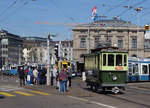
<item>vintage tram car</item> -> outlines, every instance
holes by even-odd
[[[120,90],[121,89],[125,90],[126,82],[126,77],[128,69],[128,52],[124,50],[119,50],[118,48],[114,47],[104,47],[102,48],[98,48],[93,50],[92,49],[90,54],[85,54],[84,57],[84,67],[86,75],[86,83],[88,87],[89,85],[91,89],[96,90],[100,88],[105,91],[110,90],[115,93],[118,93]]]

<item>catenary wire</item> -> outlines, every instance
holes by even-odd
[[[24,1],[22,5],[14,10],[13,12],[6,16],[3,19],[0,20],[3,24],[7,20],[12,17],[12,16],[15,15],[17,12],[20,11],[23,7],[26,6],[30,1],[33,1],[33,0]],[[35,0],[34,0],[35,1]]]
[[[120,16],[119,17],[128,12],[129,10],[133,9],[137,6],[142,4],[146,2],[148,0],[145,0],[141,1],[131,6],[130,7],[132,8],[128,8],[116,16]]]
[[[15,5],[18,1],[19,0],[16,0],[5,9],[0,13],[0,17],[4,14]]]

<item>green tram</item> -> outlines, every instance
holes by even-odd
[[[84,67],[86,75],[86,82],[87,86],[91,88],[92,90],[96,90],[100,88],[104,91],[106,91],[110,90],[115,93],[117,93],[121,90],[119,89],[125,90],[126,82],[126,77],[128,69],[128,52],[123,50],[119,50],[118,48],[114,47],[106,47],[104,48],[100,48],[92,50],[90,54],[85,54],[84,57]]]

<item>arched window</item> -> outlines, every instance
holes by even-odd
[[[132,57],[137,57],[137,55],[133,54]]]

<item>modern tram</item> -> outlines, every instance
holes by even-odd
[[[128,69],[127,78],[127,82],[131,82],[146,81],[150,81],[150,58],[142,58],[132,57],[128,57]]]

